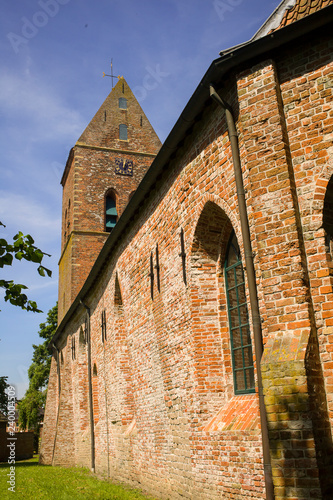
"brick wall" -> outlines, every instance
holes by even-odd
[[[223,113],[213,102],[208,102],[204,114],[166,169],[164,176],[156,185],[148,204],[139,212],[133,226],[109,258],[101,275],[85,298],[91,312],[91,358],[96,469],[115,479],[140,487],[159,498],[218,499],[265,498],[262,451],[257,392],[236,396],[234,392],[225,284],[224,265],[230,233],[234,230],[245,263],[230,145]],[[262,369],[275,492],[275,498],[331,498],[332,416],[333,317],[332,308],[332,258],[325,246],[325,235],[322,227],[326,190],[333,172],[331,87],[327,77],[332,74],[332,38],[324,36],[317,42],[296,44],[270,58],[242,68],[223,82],[223,96],[232,106],[237,125],[265,348]],[[81,340],[86,313],[82,307],[68,323],[61,339],[64,363],[62,368],[66,381],[61,403],[73,425],[72,459],[75,463],[90,466],[89,416],[87,400],[87,345]],[[150,275],[150,258],[156,266],[156,244],[159,256],[159,287],[155,266],[152,297]],[[75,361],[66,354],[72,335],[79,347]],[[180,236],[182,228],[184,236],[186,283],[184,279]],[[102,342],[101,319],[103,310],[106,316],[106,339]],[[65,439],[64,428],[57,425],[58,440]],[[44,447],[50,439],[44,431]],[[53,370],[53,385],[58,384]],[[43,462],[53,463],[48,456]]]
[[[10,459],[14,458],[16,461],[29,459],[33,457],[34,449],[34,432],[21,432],[15,433],[15,441],[13,441],[13,437],[8,434],[5,429],[1,428],[0,431],[0,462],[7,462],[10,457]],[[15,443],[15,456],[13,455],[14,449],[12,448],[13,452],[10,456],[10,449],[8,446],[9,442],[11,444]]]

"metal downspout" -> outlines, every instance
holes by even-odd
[[[60,363],[59,350],[56,345],[52,342],[52,346],[56,351],[57,356],[56,357],[57,368],[58,382],[58,405],[57,412],[56,425],[55,432],[53,449],[52,454],[52,466],[54,462],[55,449],[58,429],[58,425],[60,410],[60,404],[61,386],[61,382]]]
[[[271,466],[269,444],[266,410],[263,393],[261,369],[260,364],[263,352],[262,334],[254,266],[246,204],[238,142],[238,136],[231,108],[217,93],[212,85],[210,85],[210,95],[223,109],[225,113],[232,153],[233,162],[237,194],[244,250],[250,302],[252,316],[255,350],[258,387],[260,416],[262,440],[266,494],[266,500],[274,500],[274,491]]]
[[[87,312],[88,317],[87,326],[87,353],[88,375],[88,386],[89,408],[90,434],[91,438],[91,471],[95,473],[95,446],[94,425],[93,402],[92,385],[91,362],[91,350],[90,327],[90,308],[80,300],[80,302]]]
[[[108,415],[108,403],[107,392],[106,379],[106,375],[105,364],[106,366],[105,359],[105,346],[103,341],[103,355],[104,375],[104,383],[105,403],[105,408],[106,424],[106,428],[107,448],[107,458],[108,480],[110,477],[110,462],[109,443],[109,427],[108,420],[109,422]]]

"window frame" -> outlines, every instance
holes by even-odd
[[[225,288],[226,292],[229,330],[230,346],[232,361],[232,367],[234,386],[234,391],[235,395],[240,395],[244,394],[255,393],[255,383],[254,370],[253,351],[251,335],[245,284],[244,270],[238,243],[234,230],[232,230],[228,243],[224,263]],[[237,246],[235,254],[238,258],[235,263],[228,265],[228,261],[234,238],[236,238]],[[243,372],[242,381],[244,385],[244,389],[239,389],[238,386],[237,372]],[[237,310],[238,325],[234,326],[232,323],[231,311]],[[242,362],[239,368],[235,358],[235,351],[241,350],[241,358]],[[248,331],[250,343],[243,344],[243,334],[242,329]],[[230,286],[228,279],[228,272],[233,271],[235,286]],[[231,304],[230,290],[235,290],[236,294],[236,304]],[[245,306],[246,308],[246,322],[242,322],[240,309]],[[245,349],[249,349],[249,357],[252,364],[245,365]],[[239,339],[240,347],[235,347],[235,333],[239,329]],[[241,266],[241,271],[242,281],[237,281],[236,269]],[[240,302],[239,291],[240,287],[243,287],[243,294],[245,298],[245,302]],[[246,374],[248,370],[250,381],[248,385]]]
[[[119,140],[126,141],[128,141],[128,128],[126,124],[119,124]]]
[[[105,208],[104,212],[105,216],[105,232],[111,233],[115,226],[118,220],[117,200],[117,196],[113,190],[108,190],[105,195]],[[112,207],[108,207],[108,200],[112,200],[114,204],[114,206]],[[113,208],[114,208],[115,212],[115,214],[108,214],[107,211]],[[107,224],[112,220],[110,219],[114,219],[112,223],[114,222],[114,224],[108,228]]]
[[[119,109],[127,110],[127,99],[125,97],[121,97],[118,99],[118,103]]]

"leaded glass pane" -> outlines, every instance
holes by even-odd
[[[233,267],[231,270],[227,271],[228,283],[229,283],[230,293],[232,293],[231,290],[236,286],[235,273]],[[233,294],[235,298],[236,296],[236,292],[234,289]]]
[[[125,98],[119,98],[119,108],[122,109],[127,109],[127,99]]]
[[[234,232],[229,243],[229,250],[227,260],[228,260],[227,265],[229,267],[238,262],[239,258],[240,252],[237,240]]]
[[[239,371],[235,372],[235,392],[245,392],[245,387],[246,389],[243,373],[243,371]]]
[[[244,275],[239,246],[234,231],[229,241],[225,264],[225,274],[229,321],[230,334],[233,368],[235,393],[241,393],[254,392],[254,371],[252,349],[245,289]]]
[[[119,127],[119,139],[122,140],[127,140],[128,138],[127,130],[127,126],[124,124],[120,124]]]

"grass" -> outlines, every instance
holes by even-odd
[[[46,466],[38,464],[38,456],[33,457],[35,458],[25,461],[15,463],[15,492],[9,491],[10,484],[7,483],[9,470],[9,465],[6,463],[0,463],[0,492],[1,500],[74,500],[78,499],[117,500],[147,500],[149,499],[137,490],[132,490],[120,485],[113,484],[109,482],[99,479],[84,468],[70,468]]]

